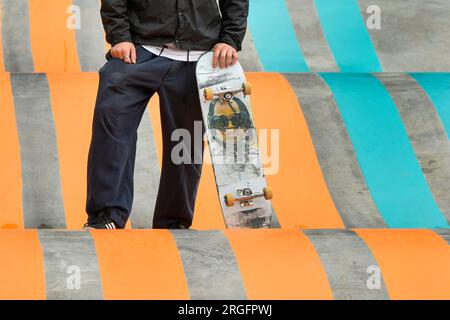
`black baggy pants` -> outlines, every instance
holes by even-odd
[[[88,222],[93,221],[102,209],[111,208],[111,218],[120,228],[124,227],[131,213],[133,198],[133,179],[137,139],[137,130],[144,112],[151,97],[157,92],[159,96],[163,145],[161,176],[153,221],[153,228],[164,228],[173,223],[181,223],[188,227],[192,224],[195,200],[201,173],[201,163],[191,163],[175,164],[171,159],[172,148],[180,142],[170,140],[174,129],[185,129],[191,134],[191,159],[202,159],[203,143],[199,149],[194,147],[194,122],[202,119],[195,74],[195,62],[180,62],[156,55],[137,45],[137,64],[127,64],[118,59],[110,59],[99,71],[100,81],[93,119],[92,136],[88,159],[86,211],[88,215]]]

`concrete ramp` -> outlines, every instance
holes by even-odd
[[[448,54],[450,26],[448,15],[450,4],[447,0],[415,0],[405,1],[379,0],[375,2],[367,0],[251,0],[248,32],[240,58],[246,70],[252,71],[301,72],[311,71],[316,72],[336,71],[349,72],[405,72],[448,71],[450,67],[450,58]],[[82,0],[42,0],[38,1],[22,0],[1,0],[1,44],[0,57],[3,61],[0,71],[21,72],[97,71],[105,62],[104,55],[108,47],[105,42],[99,13],[100,1]]]
[[[326,299],[372,299],[450,299],[450,254],[447,241],[439,233],[427,230],[331,230],[301,231],[293,229],[280,230],[174,231],[151,230],[78,232],[50,230],[0,231],[0,250],[2,257],[0,268],[0,298],[39,299]]]
[[[248,73],[248,79],[255,88],[252,98],[256,125],[259,129],[268,183],[276,193],[272,204],[280,227],[316,229],[363,228],[448,228],[450,219],[450,155],[449,128],[450,74],[298,74]],[[8,150],[2,158],[0,187],[4,195],[0,200],[3,211],[0,221],[1,228],[55,228],[80,229],[85,220],[86,161],[90,141],[92,120],[98,79],[96,73],[50,73],[44,74],[4,73],[0,75],[1,88],[1,122],[2,150]],[[139,129],[139,142],[135,176],[136,182],[134,206],[130,228],[150,228],[158,183],[162,149],[158,100],[156,96],[150,103]],[[197,200],[194,229],[223,229],[224,225],[214,185],[212,166],[206,163]]]
[[[99,13],[100,0],[0,0],[0,285],[0,299],[379,299],[450,299],[450,54],[449,2],[445,0],[376,1],[360,0],[251,0],[248,32],[240,59],[254,88],[251,98],[267,179],[274,192],[274,222],[271,230],[225,230],[214,182],[213,170],[206,157],[197,200],[192,230],[151,230],[154,207],[158,189],[162,151],[158,96],[151,100],[139,126],[132,214],[125,230],[85,232],[86,168],[98,82],[98,70],[105,62],[106,45]]]

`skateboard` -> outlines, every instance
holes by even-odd
[[[215,178],[216,186],[226,227],[231,229],[242,228],[269,228],[271,224],[272,208],[270,200],[272,196],[272,189],[267,185],[263,172],[260,151],[250,103],[251,85],[246,80],[244,72],[239,62],[228,68],[222,69],[212,67],[213,52],[211,51],[201,56],[197,63],[196,70],[196,75],[202,112]]]

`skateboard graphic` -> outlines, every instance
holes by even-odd
[[[213,51],[204,54],[197,62],[196,73],[199,94],[206,134],[210,151],[217,189],[224,220],[227,228],[269,228],[271,223],[272,209],[270,200],[272,196],[272,189],[267,186],[263,171],[260,151],[249,98],[251,94],[251,85],[246,82],[245,74],[239,62],[228,68],[222,69],[212,67]]]

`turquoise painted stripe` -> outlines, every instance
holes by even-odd
[[[411,75],[419,84],[423,88],[430,98],[435,107],[443,125],[450,140],[450,73],[412,73]]]
[[[249,26],[255,46],[262,64],[265,71],[278,72],[305,72],[310,71],[308,67],[296,37],[295,31],[292,24],[287,7],[284,0],[252,0],[250,3]]]
[[[381,83],[371,74],[356,73],[350,74],[336,74],[326,73],[321,75],[332,91],[340,110],[356,153],[357,158],[364,175],[373,198],[383,218],[389,227],[396,228],[426,228],[449,227],[448,223],[436,204],[416,158],[399,113],[389,94]]]
[[[342,72],[377,72],[382,71],[375,49],[372,43],[363,18],[356,0],[315,0],[315,4],[325,37],[327,40],[331,50],[339,67]]]

